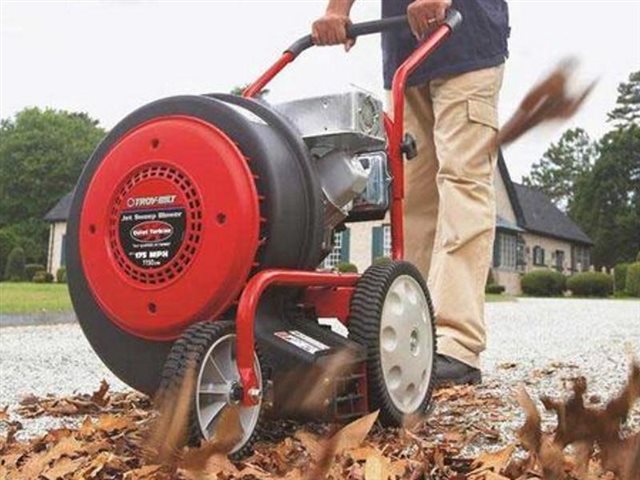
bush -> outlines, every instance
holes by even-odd
[[[45,266],[41,264],[33,263],[29,263],[31,264],[26,264],[25,268],[26,274],[26,279],[31,282],[36,272],[46,270]]]
[[[636,297],[640,297],[640,261],[629,265],[627,270],[626,285],[625,291],[628,295]]]
[[[43,270],[36,272],[34,276],[32,281],[35,283],[52,283],[54,279],[54,276],[50,273]]]
[[[6,280],[16,282],[27,280],[27,276],[25,264],[25,254],[23,249],[19,247],[14,247],[11,251],[7,259],[4,277]]]
[[[393,260],[390,258],[385,256],[382,256],[375,258],[371,264],[375,266],[380,265],[385,265],[390,264]]]
[[[337,271],[341,272],[342,273],[358,273],[358,269],[356,265],[352,263],[346,262],[340,262],[336,267]]]
[[[521,280],[521,285],[523,293],[527,295],[547,297],[561,295],[565,289],[566,279],[564,275],[556,271],[550,270],[535,270],[524,275]]]
[[[614,274],[614,284],[615,292],[622,292],[625,290],[627,271],[629,264],[627,263],[620,263],[615,266],[613,276]]]
[[[67,278],[66,267],[61,267],[57,270],[56,275],[56,282],[59,283],[67,283]]]
[[[571,291],[573,295],[591,297],[606,297],[613,292],[613,279],[611,276],[601,272],[583,272],[571,276],[567,281],[567,288]]]
[[[493,283],[486,285],[485,289],[485,293],[492,294],[500,294],[504,293],[505,289],[505,287],[501,285]]]

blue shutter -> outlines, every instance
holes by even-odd
[[[372,250],[371,258],[372,262],[378,258],[384,255],[383,249],[384,227],[380,226],[375,226],[377,227],[372,227]]]
[[[341,262],[348,263],[350,256],[350,229],[348,228],[341,233],[342,238],[341,239]]]
[[[545,252],[544,248],[540,247],[541,262],[540,263],[541,265],[545,265]]]

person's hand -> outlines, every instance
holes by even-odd
[[[345,15],[327,12],[324,16],[315,21],[312,26],[312,37],[315,45],[323,46],[343,44],[348,52],[356,41],[347,37],[347,28],[351,23],[348,15]]]
[[[407,10],[408,18],[411,30],[418,39],[422,39],[429,31],[444,21],[447,9],[451,7],[451,0],[414,0],[409,6]]]

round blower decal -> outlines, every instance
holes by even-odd
[[[181,244],[186,222],[186,210],[182,208],[175,208],[171,209],[132,211],[124,211],[120,216],[119,225],[120,243],[128,259],[139,267],[146,268],[158,268],[168,263],[177,253]],[[171,195],[167,198],[175,198],[175,195]]]
[[[110,241],[115,260],[123,271],[130,277],[140,282],[150,284],[161,284],[178,276],[191,261],[200,238],[202,216],[200,199],[192,183],[185,174],[172,166],[156,164],[146,166],[132,173],[116,195],[112,207]]]

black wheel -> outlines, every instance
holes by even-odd
[[[226,321],[220,321],[211,323],[200,323],[188,328],[174,344],[167,358],[162,377],[160,392],[176,392],[183,383],[188,368],[195,368],[195,382],[188,423],[188,444],[196,447],[204,440],[209,440],[215,435],[217,422],[225,408],[231,405],[238,405],[241,396],[239,392],[240,378],[236,364],[236,342],[235,323]],[[257,405],[250,407],[240,407],[240,421],[243,432],[242,440],[230,451],[230,456],[235,459],[240,459],[250,454],[261,429],[263,420],[263,399]],[[262,363],[256,351],[255,363],[260,392],[264,392],[266,381],[263,376]]]
[[[395,261],[388,264],[371,266],[359,280],[352,298],[348,327],[349,338],[367,347],[367,377],[369,406],[370,410],[380,410],[379,419],[384,426],[401,426],[404,419],[424,415],[427,411],[435,381],[436,340],[433,308],[425,282],[416,267],[409,263]]]

